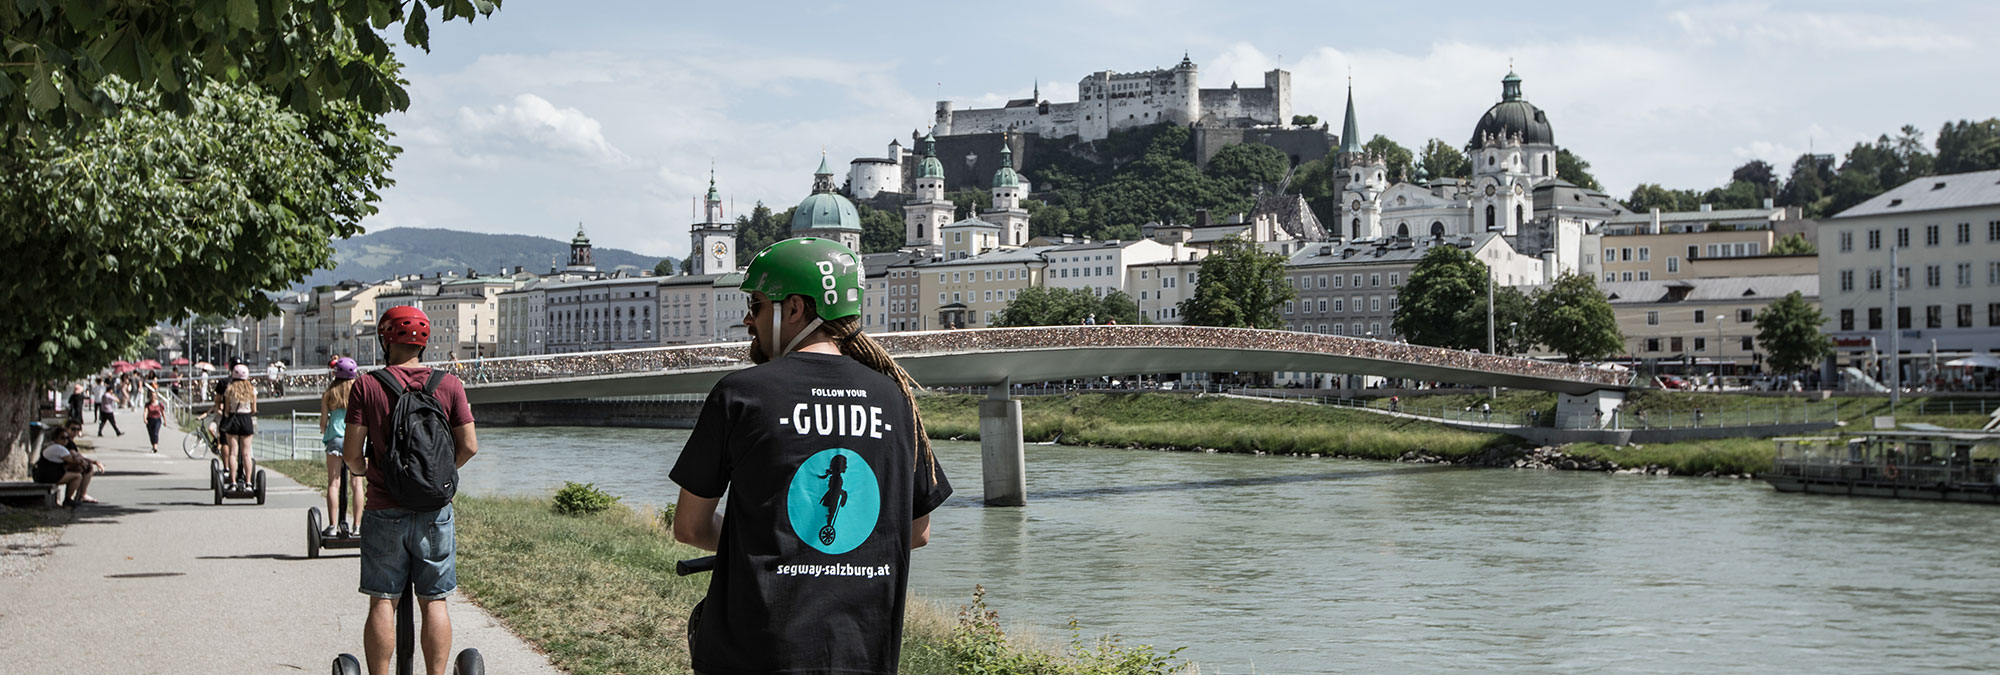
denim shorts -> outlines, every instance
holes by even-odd
[[[456,588],[456,552],[452,505],[447,505],[438,510],[419,512],[401,508],[364,510],[362,518],[360,581],[359,591],[372,597],[392,599],[399,598],[406,583],[414,584],[414,593],[421,599],[432,600],[449,596]]]
[[[325,454],[329,456],[343,456],[344,436],[338,436],[332,439],[324,441],[325,449]]]

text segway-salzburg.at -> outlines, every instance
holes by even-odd
[[[211,489],[214,495],[214,505],[221,505],[225,499],[255,499],[258,505],[263,505],[266,501],[266,484],[265,471],[259,467],[252,473],[250,482],[241,485],[233,483],[218,459],[211,459]]]
[[[328,524],[320,508],[316,506],[309,508],[307,522],[308,531],[307,544],[308,558],[318,558],[322,549],[360,548],[361,542],[358,533],[343,527],[330,536],[325,533]],[[351,490],[348,486],[352,476],[343,464],[341,469],[339,482],[335,487],[339,494],[339,511],[336,515],[339,523],[358,523],[358,517],[350,518],[350,513],[358,514],[360,505],[349,505]]]
[[[414,606],[417,602],[412,585],[406,584],[397,605],[395,663],[395,674],[400,675],[412,675],[418,658],[415,653],[417,648],[415,613]],[[453,662],[453,672],[459,675],[485,675],[483,657],[476,648],[467,648],[459,651]],[[351,654],[343,653],[334,660],[332,671],[333,675],[359,675],[366,672],[358,658]]]

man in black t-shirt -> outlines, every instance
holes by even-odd
[[[697,608],[690,646],[694,671],[715,675],[759,673],[894,673],[898,664],[910,550],[928,542],[930,514],[952,491],[929,448],[911,391],[912,381],[883,349],[859,330],[862,270],[858,256],[835,241],[800,237],[771,245],[753,259],[741,288],[749,295],[750,358],[760,365],[725,376],[712,392],[670,477],[681,486],[674,527],[676,539],[719,554],[707,597]],[[725,493],[731,502],[726,518],[716,512]]]

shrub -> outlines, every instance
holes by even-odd
[[[588,515],[600,513],[609,509],[618,502],[619,497],[604,492],[596,488],[593,483],[580,484],[566,481],[565,486],[557,491],[552,500],[552,507],[556,513],[566,515]]]
[[[1014,643],[1001,629],[998,614],[984,603],[984,586],[976,586],[971,604],[962,608],[952,634],[941,643],[923,646],[925,660],[943,661],[954,673],[984,675],[1168,675],[1199,672],[1193,663],[1177,662],[1180,647],[1163,654],[1148,645],[1127,647],[1115,636],[1106,636],[1093,641],[1084,639],[1074,619],[1069,624],[1072,634],[1069,649],[1063,652],[1046,652]]]

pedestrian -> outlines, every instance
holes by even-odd
[[[85,409],[91,405],[91,400],[86,391],[85,385],[81,383],[73,384],[72,391],[66,401],[68,417],[70,421],[78,424],[82,423]]]
[[[257,395],[246,365],[238,364],[231,369],[230,378],[216,407],[225,415],[218,427],[223,439],[223,462],[231,483],[235,483],[234,489],[241,490],[247,488],[254,472],[254,462],[251,456],[251,440],[255,433],[255,414],[257,410]]]
[[[108,388],[103,378],[91,378],[90,395],[90,401],[93,408],[101,419],[102,409],[101,401]],[[101,437],[101,428],[99,434]]]
[[[116,421],[115,414],[115,408],[118,402],[116,392],[108,386],[97,395],[96,405],[98,425],[97,434],[100,437],[104,436],[102,432],[105,425],[109,424],[117,436],[122,436],[123,434]]]
[[[832,240],[804,237],[774,243],[754,257],[744,276],[752,367],[725,376],[712,390],[670,477],[680,486],[674,529],[676,540],[719,553],[706,597],[689,616],[689,639],[693,671],[716,673],[816,672],[891,673],[898,667],[911,549],[928,543],[930,514],[952,491],[928,444],[909,375],[859,326],[864,290],[859,259],[852,251]],[[726,516],[715,510],[725,493],[731,501]]]
[[[336,359],[331,372],[334,382],[322,393],[320,427],[325,453],[325,462],[329,488],[325,495],[329,517],[339,522],[327,522],[323,536],[348,535],[355,531],[362,508],[361,476],[357,474],[348,479],[349,507],[345,513],[337,506],[341,492],[341,474],[344,468],[344,447],[351,387],[358,374],[358,366],[351,358]]]
[[[1480,406],[1480,411],[1484,421],[1490,422],[1491,416],[1491,409],[1490,404],[1486,402],[1482,402]]]
[[[428,316],[415,306],[398,306],[382,313],[377,326],[377,340],[387,364],[349,387],[342,459],[351,473],[366,477],[361,536],[360,592],[370,597],[364,631],[365,656],[371,673],[388,673],[395,646],[395,610],[405,588],[412,590],[422,617],[421,641],[429,673],[446,673],[452,636],[447,599],[456,589],[456,542],[451,501],[457,484],[457,472],[478,450],[472,414],[461,381],[453,374],[423,366],[421,360],[432,329]],[[391,490],[384,478],[395,474],[397,487]]]
[[[275,396],[282,397],[285,395],[285,384],[283,378],[283,368],[279,362],[274,361],[266,367],[266,377],[272,384],[273,391]]]
[[[1400,412],[1400,396],[1392,395],[1390,402],[1390,408],[1391,412]]]
[[[59,485],[68,491],[63,504],[71,506],[84,503],[98,503],[97,499],[90,496],[87,491],[92,477],[103,470],[103,465],[86,457],[73,449],[75,429],[65,426],[50,431],[49,444],[45,445],[35,463],[33,478],[35,483]]]
[[[1090,313],[1083,322],[1083,325],[1096,325],[1097,321],[1094,313]]]
[[[145,420],[152,452],[157,454],[160,438],[160,432],[163,424],[165,408],[156,393],[148,393],[145,409],[146,416]]]

